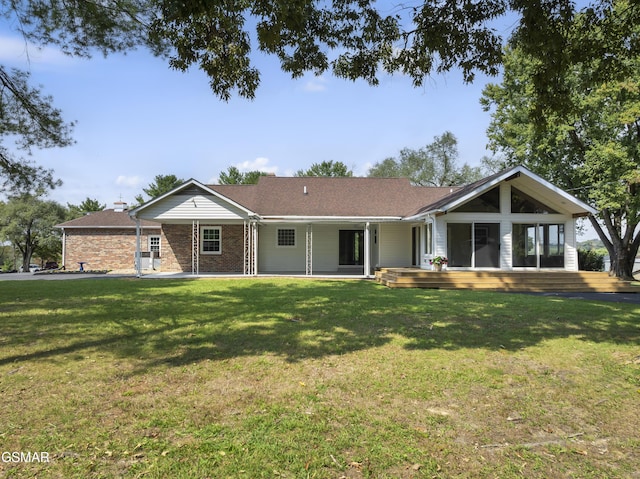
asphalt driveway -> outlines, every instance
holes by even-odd
[[[45,274],[23,273],[0,273],[0,281],[13,281],[36,280],[61,280],[84,279],[112,278],[123,277],[135,277],[135,275],[127,275],[88,273],[77,273],[55,274]]]

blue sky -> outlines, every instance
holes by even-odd
[[[74,130],[75,145],[63,149],[35,150],[32,159],[37,163],[53,170],[64,184],[50,195],[58,202],[78,204],[89,196],[109,205],[121,198],[130,203],[159,174],[172,174],[185,179],[193,178],[210,183],[215,182],[220,172],[233,165],[244,171],[258,169],[286,176],[324,160],[342,161],[358,175],[365,175],[372,164],[398,153],[404,147],[419,148],[433,141],[433,137],[450,130],[459,141],[459,162],[476,166],[487,152],[485,132],[491,117],[479,105],[482,89],[488,81],[499,81],[480,77],[471,85],[465,85],[457,73],[432,77],[423,88],[413,88],[409,79],[399,75],[383,77],[378,87],[371,87],[364,82],[350,82],[327,75],[293,80],[279,69],[277,59],[263,56],[255,58],[263,76],[254,101],[234,97],[228,103],[217,99],[210,90],[207,77],[195,69],[187,74],[171,70],[166,62],[141,50],[126,55],[98,56],[88,60],[66,57],[54,49],[39,50],[5,29],[0,31],[0,63],[30,70],[33,84],[41,84],[45,93],[53,96],[56,107],[62,110],[66,120],[78,122]]]

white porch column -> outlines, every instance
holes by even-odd
[[[370,230],[370,224],[368,221],[365,226],[364,235],[364,273],[365,277],[369,278],[371,276],[370,271],[371,273],[371,259]]]
[[[192,274],[199,275],[199,250],[200,246],[199,242],[200,228],[199,220],[193,220],[192,223],[192,239],[191,237],[192,245]]]
[[[252,227],[252,250],[253,248],[252,255],[252,262],[253,260],[252,267],[253,275],[256,276],[258,275],[258,224],[255,220],[251,223]]]
[[[306,231],[306,260],[305,275],[313,275],[313,231],[312,224],[308,224]]]
[[[140,220],[136,217],[136,247],[135,258],[134,263],[135,261],[135,268],[137,277],[141,277],[142,273],[141,262],[141,227]]]

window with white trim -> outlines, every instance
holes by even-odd
[[[277,243],[276,243],[278,247],[296,247],[296,232],[295,228],[278,228],[277,231]]]
[[[148,250],[149,252],[153,252],[155,257],[159,257],[160,255],[160,235],[150,235],[148,238]]]
[[[201,227],[201,254],[221,254],[221,227],[218,226],[214,227],[209,226]]]

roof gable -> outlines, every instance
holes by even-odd
[[[597,214],[593,208],[561,189],[540,177],[523,166],[516,166],[502,171],[465,186],[433,203],[423,206],[414,216],[419,217],[435,213],[450,211],[481,195],[502,182],[510,182],[519,189],[535,198],[539,198],[550,206],[571,214]]]
[[[158,220],[188,220],[201,218],[242,219],[256,214],[245,206],[199,182],[191,179],[173,190],[158,197],[133,210],[129,214],[133,217]]]

